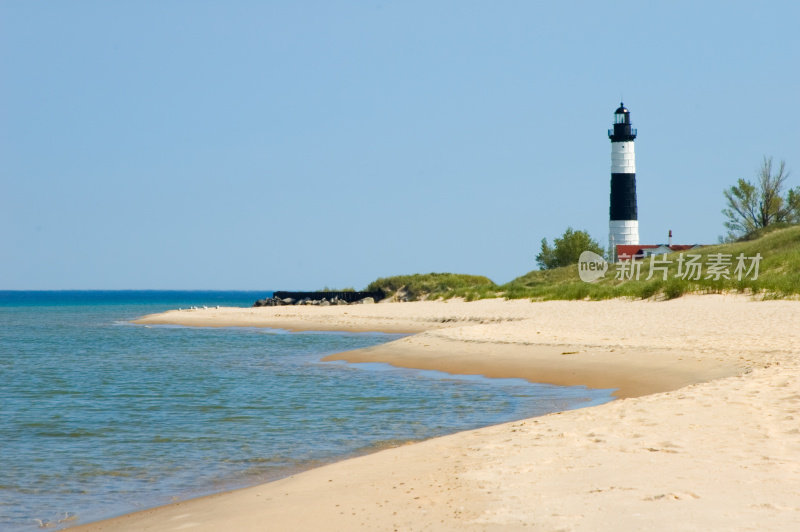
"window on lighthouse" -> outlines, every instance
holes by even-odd
[[[615,117],[616,118],[615,123],[620,124],[624,123],[624,114],[620,113],[618,114],[616,114]]]

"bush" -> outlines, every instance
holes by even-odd
[[[535,259],[541,270],[550,269],[572,265],[577,263],[582,252],[587,251],[592,251],[601,256],[603,255],[603,248],[595,241],[590,236],[587,231],[575,231],[569,226],[562,237],[554,239],[554,247],[550,248],[546,238],[542,239],[540,252]]]

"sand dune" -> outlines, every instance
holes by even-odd
[[[800,303],[788,301],[751,301],[739,296],[691,296],[668,302],[626,301],[529,303],[525,301],[433,302],[337,307],[290,307],[172,312],[144,318],[139,323],[170,323],[205,326],[264,326],[294,329],[426,331],[382,346],[338,355],[334,359],[387,361],[394,364],[497,376],[516,376],[558,383],[578,383],[619,388],[619,400],[604,405],[519,421],[447,436],[347,460],[253,488],[188,501],[78,528],[84,530],[598,530],[800,530]]]

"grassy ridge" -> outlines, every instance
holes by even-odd
[[[410,301],[425,299],[450,298],[472,290],[485,290],[487,294],[495,294],[498,288],[491,280],[483,276],[446,273],[430,273],[426,274],[403,275],[377,279],[368,285],[366,291],[374,291],[381,290],[389,296],[396,294],[401,297]]]
[[[727,292],[760,293],[766,297],[781,298],[800,294],[800,227],[795,226],[763,233],[760,237],[748,241],[706,247],[682,252],[685,259],[691,254],[701,255],[702,268],[700,280],[677,277],[680,252],[668,254],[666,260],[671,262],[668,268],[666,281],[661,272],[655,271],[653,277],[648,281],[652,258],[641,261],[641,274],[638,280],[621,280],[616,278],[618,265],[610,265],[605,277],[595,283],[583,283],[578,276],[577,265],[546,271],[532,271],[501,287],[504,296],[510,298],[522,297],[537,299],[602,299],[618,297],[646,298],[659,297],[670,299],[689,292],[701,292],[712,293]],[[729,279],[708,278],[709,256],[719,254],[730,255]],[[736,257],[741,254],[748,258],[761,254],[758,278],[753,280],[753,274],[743,275],[740,281],[735,274]]]
[[[498,286],[486,277],[454,274],[420,274],[379,279],[369,285],[368,290],[381,289],[390,294],[405,289],[410,300],[461,297],[470,300],[492,297],[527,298],[538,300],[567,299],[603,299],[621,297],[671,299],[690,292],[718,293],[727,292],[758,293],[768,298],[782,298],[800,295],[800,226],[791,226],[761,232],[749,241],[711,246],[683,252],[685,259],[691,254],[701,255],[702,272],[699,280],[677,277],[679,253],[669,254],[665,260],[670,261],[665,281],[661,272],[655,271],[651,279],[647,281],[652,259],[641,261],[641,273],[638,280],[622,280],[616,278],[618,265],[611,264],[604,278],[592,283],[585,283],[579,279],[577,265],[541,271],[536,269],[506,284]],[[721,254],[730,255],[729,279],[708,278],[709,255]],[[761,254],[762,258],[757,279],[752,279],[754,274],[744,275],[738,280],[734,271],[739,253],[748,258]]]

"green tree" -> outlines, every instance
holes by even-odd
[[[787,219],[788,223],[796,224],[800,223],[800,186],[793,189],[790,189],[787,194],[786,201],[789,212]]]
[[[721,212],[726,216],[725,226],[729,231],[726,240],[731,241],[744,237],[763,227],[782,222],[796,223],[800,222],[800,187],[789,190],[785,197],[782,196],[785,182],[791,173],[786,169],[785,160],[779,163],[777,170],[773,171],[773,159],[765,156],[755,183],[739,178],[737,185],[725,190],[726,208]]]
[[[602,256],[604,252],[602,247],[594,240],[590,236],[587,231],[575,231],[569,226],[560,238],[555,238],[553,248],[549,245],[546,238],[542,239],[540,252],[536,258],[537,263],[541,269],[549,269],[576,264],[582,252],[587,250],[592,251]]]

